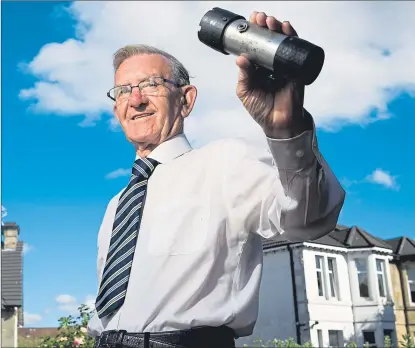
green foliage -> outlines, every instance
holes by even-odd
[[[253,344],[255,344],[253,346],[249,345],[249,346],[245,344],[244,347],[264,347],[285,348],[313,348],[313,347],[310,341],[302,345],[298,345],[293,338],[290,338],[286,340],[273,339],[265,342],[261,339],[257,339]]]
[[[41,344],[41,338],[34,337],[29,337],[19,336],[18,339],[18,347],[21,348],[28,348],[39,347]]]
[[[42,338],[39,347],[52,348],[70,348],[74,347],[93,348],[94,344],[94,339],[88,336],[86,327],[92,313],[86,305],[81,305],[78,309],[80,313],[77,317],[70,316],[66,317],[62,317],[58,320],[59,324],[59,333],[55,336],[50,336]]]
[[[39,339],[35,338],[29,338],[19,337],[19,347],[32,347],[57,348],[71,348],[75,347],[86,348],[93,348],[94,344],[94,339],[88,336],[86,328],[93,312],[85,305],[81,305],[78,309],[80,315],[76,317],[71,316],[63,317],[58,320],[59,324],[58,333],[56,336],[50,336]],[[288,348],[313,348],[312,342],[307,342],[302,345],[298,345],[292,337],[286,340],[273,339],[265,342],[261,338],[254,341],[253,346],[244,344],[244,347],[259,347]],[[403,335],[397,347],[404,348],[415,348],[414,339],[409,335]],[[385,337],[383,348],[392,348],[393,346],[390,337]],[[358,346],[355,342],[350,341],[344,346],[347,348],[357,348]],[[369,348],[369,344],[365,342],[364,347]]]
[[[258,339],[251,345],[244,344],[243,348],[244,347],[262,347],[285,348],[314,348],[310,341],[302,345],[298,345],[294,339],[290,338],[286,340],[280,340],[276,339],[267,341],[266,342],[261,339]],[[398,345],[399,348],[415,348],[414,339],[409,335],[404,335]],[[386,336],[384,342],[383,348],[390,348],[394,347],[390,338],[391,337]],[[358,346],[356,342],[350,341],[345,345],[345,348],[357,348]],[[363,347],[366,348],[370,348],[369,343],[365,343]]]
[[[403,340],[399,341],[399,346],[403,348],[415,348],[415,343],[413,338],[409,335],[403,335],[402,339]]]
[[[346,345],[345,347],[348,348],[358,348],[358,347],[357,343],[353,341],[349,341]]]

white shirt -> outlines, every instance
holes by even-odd
[[[101,320],[95,314],[88,324],[89,335],[96,336],[106,330],[126,330],[130,332],[155,332],[186,329],[198,326],[214,326],[227,325],[233,329],[238,337],[251,335],[257,319],[260,282],[263,262],[262,237],[269,238],[279,234],[294,242],[318,238],[334,230],[346,193],[318,151],[314,129],[294,138],[285,140],[267,139],[270,151],[258,149],[241,140],[229,139],[216,141],[200,149],[192,149],[185,136],[180,135],[159,145],[149,156],[160,162],[149,180],[145,205],[126,296],[124,304],[115,314]],[[98,285],[101,281],[120,192],[109,203],[98,235]]]

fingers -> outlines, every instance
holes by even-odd
[[[245,70],[249,70],[251,66],[252,65],[248,59],[242,56],[238,56],[240,57],[237,57],[236,62],[237,66],[241,69]]]
[[[298,36],[297,32],[295,30],[288,21],[284,21],[282,24],[282,30],[285,35],[290,36]]]
[[[277,32],[283,33],[288,36],[299,36],[295,30],[288,21],[281,22],[272,16],[268,16],[263,12],[254,11],[251,15],[249,19],[250,22]]]
[[[270,16],[266,18],[266,25],[270,30],[280,32],[282,31],[282,23],[275,18],[275,17]]]

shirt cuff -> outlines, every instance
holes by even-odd
[[[277,169],[284,170],[296,171],[301,170],[309,166],[315,160],[315,155],[313,150],[314,130],[315,129],[306,131],[295,137],[287,139],[274,139],[266,137],[272,155],[274,159]]]

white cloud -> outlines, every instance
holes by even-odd
[[[27,243],[24,243],[23,246],[23,254],[27,254],[29,251],[33,250],[33,247]]]
[[[60,304],[67,304],[76,303],[76,298],[70,295],[64,294],[60,295],[58,295],[55,300]]]
[[[1,223],[2,227],[4,223],[4,218],[8,215],[7,210],[2,204],[1,206]]]
[[[37,55],[27,66],[27,71],[38,77],[38,81],[31,87],[21,90],[19,97],[32,100],[32,107],[39,112],[49,112],[64,116],[75,115],[87,115],[81,125],[93,125],[103,112],[111,113],[111,102],[105,95],[112,83],[111,57],[115,50],[125,44],[138,43],[150,44],[168,51],[182,61],[194,77],[193,83],[199,88],[199,98],[194,113],[187,123],[194,122],[188,135],[202,143],[218,136],[261,134],[253,128],[235,95],[237,71],[234,57],[222,55],[199,42],[197,35],[201,16],[218,3],[204,2],[74,2],[69,9],[77,21],[76,36],[61,43],[50,43],[42,47]],[[319,126],[333,129],[345,123],[364,124],[389,117],[387,103],[404,90],[415,95],[415,69],[407,69],[408,63],[415,60],[415,46],[409,44],[415,35],[412,16],[415,11],[415,2],[255,2],[255,6],[248,2],[221,2],[220,6],[247,17],[255,8],[283,20],[291,20],[301,37],[323,47],[326,53],[326,61],[321,75],[313,85],[307,88],[305,106],[313,115]],[[378,110],[377,117],[371,119],[368,114],[373,110]],[[231,110],[233,117],[231,122],[225,110]],[[117,122],[110,121],[110,128],[116,126]],[[204,127],[214,133],[208,135]],[[396,20],[391,20],[391,12]]]
[[[120,168],[118,169],[113,171],[109,173],[104,177],[107,179],[115,179],[117,178],[131,175],[131,169],[126,169]]]
[[[37,314],[33,314],[26,312],[24,312],[24,320],[25,324],[32,324],[38,322],[42,320],[42,318],[41,316]]]
[[[383,186],[389,189],[398,190],[400,188],[396,180],[396,176],[392,176],[390,173],[378,168],[378,169],[375,170],[366,178],[369,182]]]
[[[87,305],[90,309],[94,309],[95,300],[96,296],[92,295],[88,295],[85,297],[83,302],[79,303],[76,298],[70,295],[64,294],[65,295],[60,295],[55,298],[56,302],[58,302],[58,309],[62,311],[72,315],[75,315],[79,314],[79,307],[83,304]]]
[[[94,309],[95,308],[95,304],[96,296],[94,295],[87,295],[85,298],[85,299],[83,303],[84,304],[90,309]]]
[[[360,180],[352,180],[344,177],[341,181],[342,185],[347,191],[348,194],[354,194],[355,192],[349,190],[351,186],[362,184],[369,184],[367,183],[373,184],[380,185],[390,189],[398,191],[400,187],[397,182],[397,176],[393,176],[388,172],[377,167],[372,173],[368,175],[364,178]]]

